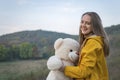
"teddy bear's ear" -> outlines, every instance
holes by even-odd
[[[63,42],[63,39],[62,38],[58,38],[55,42],[54,44],[54,48],[57,49],[60,47]]]

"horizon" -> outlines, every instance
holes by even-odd
[[[35,31],[42,31],[53,32],[66,34],[71,35],[80,35],[78,34],[71,34],[63,32],[56,31],[48,30],[41,29],[37,29],[35,30],[25,30],[13,32],[0,35],[0,37],[3,36],[16,33],[21,32],[28,31],[32,31],[30,32]],[[120,24],[115,24],[117,25],[113,25],[104,27],[105,28],[110,28],[112,26],[120,25]]]

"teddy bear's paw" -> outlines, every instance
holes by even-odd
[[[77,56],[76,51],[72,52],[70,52],[68,56],[69,56],[69,58],[72,62],[76,62],[74,61],[78,60],[78,54]]]
[[[48,59],[47,64],[47,66],[49,70],[57,70],[61,68],[63,64],[60,58],[56,56],[52,56]]]

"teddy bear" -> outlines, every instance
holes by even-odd
[[[47,66],[50,71],[48,74],[47,78],[45,79],[48,80],[71,80],[73,79],[64,75],[64,72],[60,71],[60,69],[63,65],[68,66],[74,66],[76,61],[78,60],[78,55],[76,54],[79,48],[79,44],[75,39],[69,38],[63,38],[65,39],[61,38],[59,38],[55,41],[54,45],[55,53],[56,54],[50,57],[49,58],[47,62]]]

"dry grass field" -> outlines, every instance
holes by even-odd
[[[46,77],[49,71],[48,70],[46,66],[46,60],[25,60],[21,61],[7,62],[0,62],[0,80],[45,80]]]

